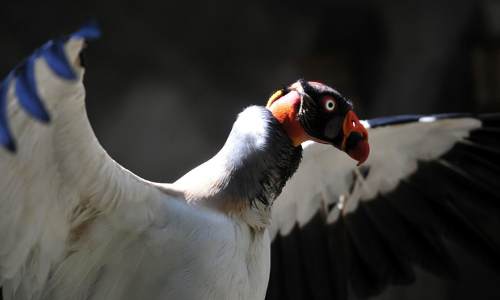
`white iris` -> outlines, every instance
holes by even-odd
[[[327,111],[333,111],[335,107],[335,104],[334,100],[330,99],[325,102],[325,107]]]

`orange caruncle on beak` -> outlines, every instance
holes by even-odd
[[[297,116],[300,105],[301,97],[296,91],[292,91],[287,94],[282,96],[282,92],[278,91],[270,98],[266,106],[272,113],[276,119],[280,122],[290,138],[294,146],[298,146],[305,141],[313,139],[304,130],[300,124]]]
[[[352,111],[348,111],[345,117],[342,128],[344,137],[341,146],[341,150],[345,151],[349,156],[358,161],[358,165],[359,165],[366,161],[369,155],[370,149],[368,142],[368,132],[360,122],[356,114]]]

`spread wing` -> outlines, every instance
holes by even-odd
[[[348,291],[353,291],[360,299],[378,294],[390,284],[408,284],[414,281],[414,264],[439,276],[450,277],[455,276],[455,265],[443,241],[450,240],[469,251],[494,269],[500,270],[500,251],[488,232],[492,226],[485,226],[487,221],[498,217],[500,210],[500,199],[496,188],[500,179],[500,114],[475,116],[446,115],[432,116],[401,116],[367,121],[371,151],[369,160],[359,168],[343,153],[326,146],[313,143],[305,145],[303,162],[273,206],[271,277],[267,299],[347,299]]]
[[[111,159],[98,142],[87,119],[84,100],[85,92],[82,80],[84,71],[80,64],[80,53],[87,39],[96,38],[99,34],[97,27],[90,25],[69,36],[51,41],[39,49],[11,72],[0,86],[0,143],[5,147],[0,147],[0,274],[0,286],[3,286],[5,299],[37,299],[43,291],[49,275],[58,263],[82,246],[80,242],[83,237],[93,233],[95,241],[107,241],[112,230],[123,230],[131,234],[139,232],[154,222],[163,219],[165,196],[153,184],[136,176]],[[80,262],[90,274],[94,262],[90,256],[88,261]],[[78,286],[85,284],[85,274],[80,274]],[[72,276],[70,271],[63,276]]]

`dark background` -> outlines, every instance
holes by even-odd
[[[166,182],[174,180],[193,167],[212,156],[223,143],[238,112],[248,105],[264,103],[273,91],[300,78],[321,81],[333,86],[352,99],[360,116],[364,118],[403,113],[425,113],[461,111],[477,112],[500,111],[500,1],[425,0],[319,1],[166,1],[160,2],[62,1],[3,1],[0,10],[0,75],[5,75],[16,63],[49,38],[70,32],[90,18],[98,19],[104,34],[100,40],[91,44],[88,50],[86,80],[89,117],[101,142],[113,157],[129,169],[147,179]],[[416,284],[408,288],[391,288],[379,299],[500,299],[500,277],[479,266],[475,260],[456,250],[463,272],[460,282],[444,282],[422,272]]]

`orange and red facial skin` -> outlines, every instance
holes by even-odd
[[[368,135],[366,130],[360,122],[356,115],[352,110],[352,104],[336,91],[325,85],[318,82],[306,82],[301,80],[287,88],[283,89],[272,95],[266,106],[271,111],[274,116],[282,125],[296,147],[305,141],[310,140],[315,141],[320,143],[331,144],[345,152],[350,156],[358,161],[360,164],[366,160],[369,154]],[[364,138],[354,147],[346,150],[346,141],[350,134],[355,132]],[[335,108],[331,111],[326,109],[324,103],[329,99],[333,99],[335,103]],[[301,112],[301,105],[310,104],[309,110],[304,113],[304,107]],[[298,83],[302,87],[303,91],[297,90]],[[305,100],[304,97],[311,98]],[[304,103],[301,101],[310,101]]]
[[[292,141],[293,145],[297,146],[308,140],[314,139],[306,133],[297,116],[299,112],[301,101],[300,94],[296,91],[289,91],[288,93],[275,99],[270,99],[267,104],[267,106],[270,110],[275,118],[280,122]]]

